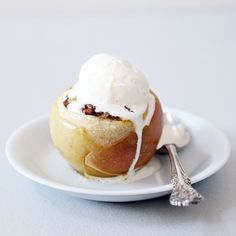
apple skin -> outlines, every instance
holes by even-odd
[[[121,140],[111,145],[106,145],[98,144],[96,138],[90,136],[86,127],[78,126],[66,119],[60,114],[57,99],[52,106],[50,118],[50,132],[54,144],[66,161],[77,171],[87,176],[110,177],[125,174],[127,173],[136,153],[137,137],[134,128]],[[138,169],[142,167],[151,159],[154,154],[162,132],[163,126],[163,119],[162,121],[163,114],[160,102],[155,95],[156,104],[155,102],[155,110],[149,126],[145,126],[143,130],[141,150],[139,159],[135,167]],[[114,122],[123,122],[118,125],[127,125],[127,121],[111,121]],[[98,117],[94,117],[97,119],[102,119]],[[102,120],[98,122],[103,122]]]

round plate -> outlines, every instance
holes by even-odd
[[[82,198],[100,201],[110,201],[114,202],[133,201],[148,199],[161,196],[167,194],[171,191],[169,164],[167,156],[159,156],[157,155],[153,158],[159,158],[162,165],[160,169],[150,176],[135,182],[118,184],[103,183],[92,181],[84,181],[63,159],[54,147],[50,137],[48,123],[48,116],[42,116],[27,123],[22,126],[12,134],[7,143],[6,152],[9,162],[18,172],[32,180],[42,184]],[[209,122],[197,116],[175,109],[165,109],[169,112],[179,117],[188,127],[191,133],[192,137],[191,143],[183,150],[179,153],[181,162],[185,170],[190,176],[193,183],[200,181],[210,176],[223,167],[229,157],[230,151],[230,146],[226,136]]]

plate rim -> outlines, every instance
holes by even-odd
[[[13,168],[20,174],[26,177],[31,180],[48,187],[59,190],[71,193],[78,194],[86,195],[107,196],[112,196],[116,197],[129,196],[144,195],[158,193],[166,192],[172,190],[172,184],[167,184],[163,185],[144,189],[139,189],[115,190],[93,189],[77,187],[59,183],[55,181],[44,178],[38,175],[26,168],[22,165],[18,165],[17,162],[11,153],[11,146],[16,136],[17,136],[26,129],[26,128],[34,123],[47,119],[47,121],[49,116],[48,113],[30,120],[17,128],[10,136],[7,141],[5,149],[5,153],[8,161]],[[165,110],[175,113],[184,113],[188,115],[193,116],[203,121],[209,125],[216,131],[220,134],[227,148],[227,153],[225,153],[225,158],[219,160],[214,168],[212,168],[212,164],[201,172],[191,177],[191,180],[193,184],[201,181],[211,176],[221,169],[226,163],[230,159],[231,148],[230,143],[227,137],[224,132],[223,132],[211,122],[199,116],[192,113],[175,108],[167,108],[166,106]]]

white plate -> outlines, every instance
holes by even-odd
[[[162,165],[159,171],[144,179],[132,183],[114,184],[83,181],[79,175],[63,160],[54,147],[50,139],[48,123],[48,116],[43,116],[27,123],[14,132],[7,142],[6,151],[7,156],[10,163],[18,172],[30,179],[42,184],[82,198],[100,201],[110,201],[114,202],[133,201],[148,199],[161,196],[167,194],[171,191],[169,165],[167,156],[158,156],[154,158],[160,158]],[[194,115],[175,109],[168,109],[168,111],[182,119],[188,127],[192,135],[192,141],[184,150],[180,152],[180,157],[184,168],[191,177],[193,183],[198,182],[210,176],[223,167],[229,157],[230,151],[230,145],[225,135],[210,123]]]

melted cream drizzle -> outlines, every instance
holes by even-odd
[[[135,130],[137,135],[137,144],[136,149],[135,156],[129,169],[127,175],[127,177],[133,176],[135,173],[135,166],[137,163],[139,159],[141,150],[142,143],[142,139],[143,129],[145,126],[150,124],[152,117],[154,113],[155,107],[155,99],[153,95],[151,93],[149,96],[148,111],[148,113],[145,119],[143,121],[143,115],[139,116],[132,120],[135,126]]]

